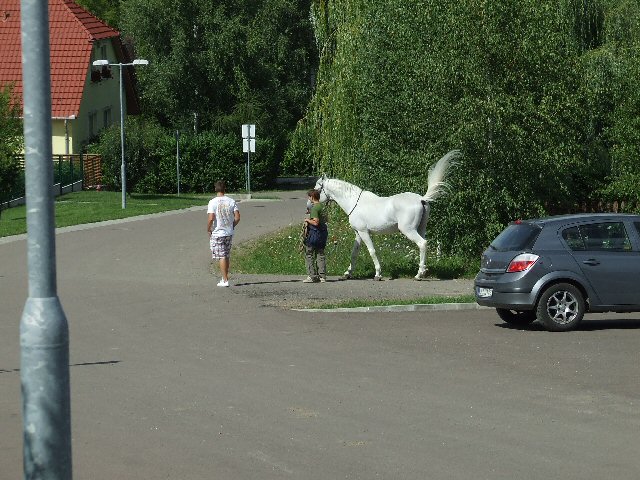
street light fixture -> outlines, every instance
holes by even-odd
[[[126,209],[126,174],[125,151],[124,120],[123,93],[123,67],[132,66],[148,65],[149,61],[145,59],[136,59],[129,63],[109,63],[109,60],[102,59],[93,61],[93,66],[115,66],[119,67],[119,80],[120,102],[121,151],[121,174],[122,196],[122,209]]]

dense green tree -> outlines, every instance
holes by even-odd
[[[102,20],[110,26],[114,28],[118,29],[120,24],[120,0],[76,0],[77,3],[95,16]]]
[[[9,195],[12,189],[16,187],[16,183],[20,176],[21,170],[17,157],[22,149],[23,143],[23,137],[22,124],[19,118],[19,112],[17,106],[12,100],[11,87],[0,87],[0,202],[4,201]]]
[[[263,139],[274,145],[273,158],[267,160],[274,176],[288,141],[288,136],[302,116],[312,92],[311,77],[315,67],[314,43],[309,18],[310,0],[265,0],[254,2],[231,0],[212,2],[205,0],[122,0],[122,30],[134,45],[138,56],[150,59],[149,68],[137,71],[145,112],[159,119],[161,125],[174,129],[199,132],[207,131],[239,137],[241,123],[256,123],[259,149]]]

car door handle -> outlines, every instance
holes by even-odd
[[[596,266],[600,264],[600,263],[598,260],[594,259],[589,259],[582,262],[583,263],[587,265],[594,266]]]

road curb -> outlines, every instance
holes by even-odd
[[[443,303],[441,304],[420,304],[400,305],[374,306],[347,308],[323,309],[316,308],[300,309],[291,309],[297,311],[311,313],[365,313],[406,312],[429,311],[449,311],[472,310],[482,310],[490,308],[473,303]]]

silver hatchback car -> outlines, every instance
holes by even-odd
[[[529,324],[537,319],[550,331],[566,331],[576,327],[586,312],[640,312],[640,215],[611,214],[575,214],[512,222],[490,245],[484,252],[481,259],[481,268],[475,279],[475,296],[478,304],[495,308],[502,320],[510,324],[521,326]]]

